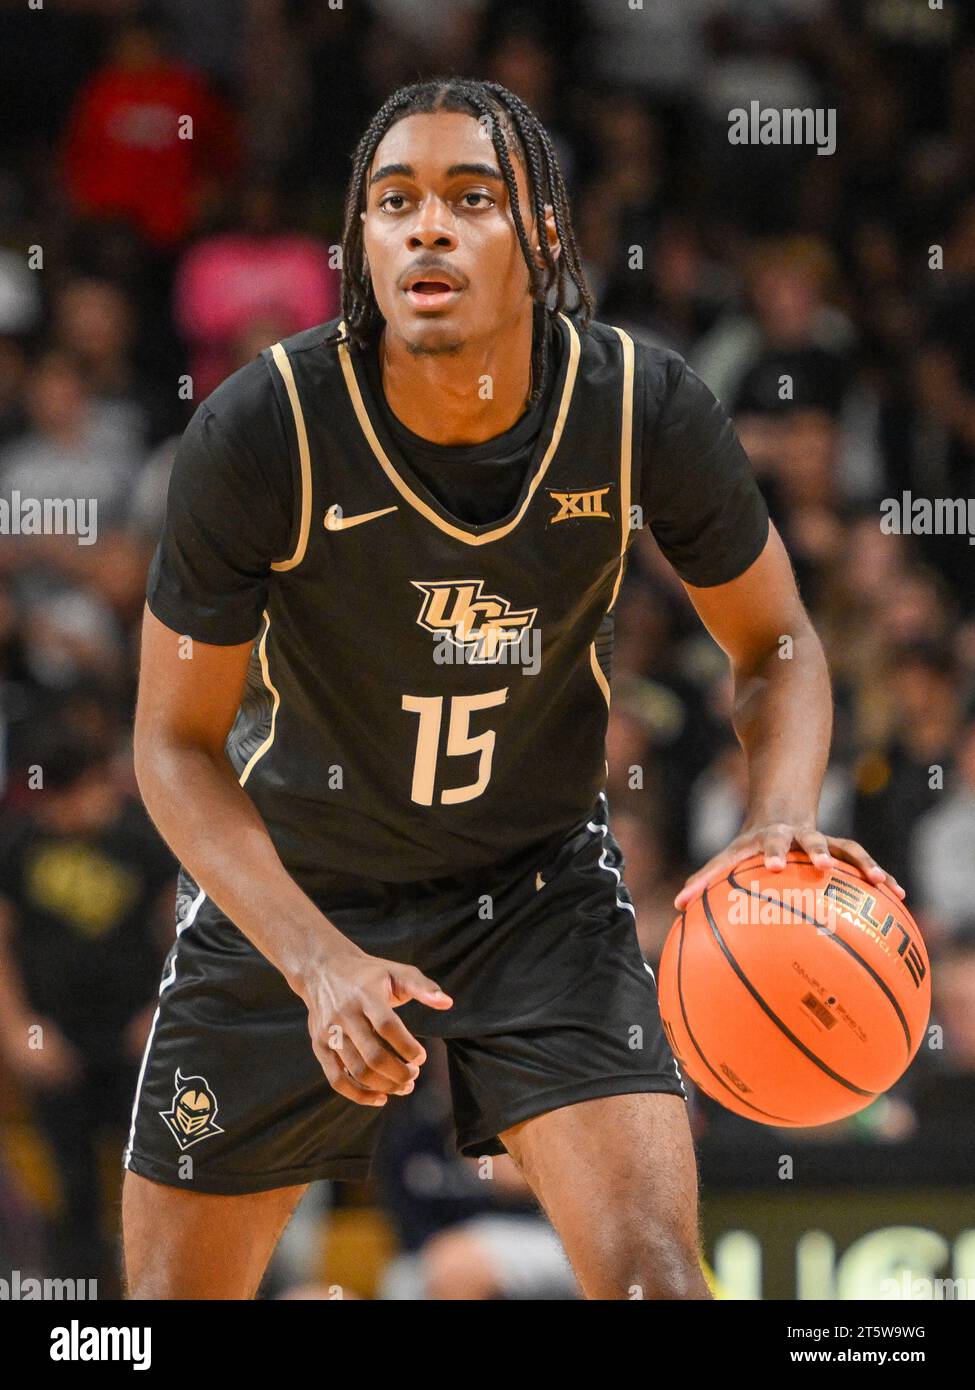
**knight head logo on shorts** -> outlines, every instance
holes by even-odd
[[[182,1150],[187,1148],[205,1138],[224,1132],[215,1122],[218,1109],[216,1098],[206,1079],[201,1076],[183,1077],[178,1068],[175,1077],[175,1090],[171,1110],[160,1113]]]

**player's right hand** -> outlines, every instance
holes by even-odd
[[[413,967],[352,950],[328,957],[301,991],[308,1008],[308,1020],[313,1049],[333,1090],[361,1105],[383,1106],[391,1094],[405,1095],[411,1092],[427,1053],[393,1011],[411,999],[435,1009],[449,1009],[453,1002],[434,982]]]

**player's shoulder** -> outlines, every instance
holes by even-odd
[[[632,343],[635,372],[642,386],[645,411],[652,417],[660,412],[681,386],[689,382],[693,385],[699,382],[686,360],[679,352],[641,337],[630,327],[593,320],[588,326],[587,337],[590,341],[592,353],[603,356],[619,353],[621,341]]]
[[[316,364],[337,362],[338,355],[335,349],[346,336],[343,322],[340,316],[323,323],[301,331],[282,339],[279,345],[290,362],[297,363],[312,361]],[[261,355],[266,361],[273,352],[269,347]]]
[[[254,446],[280,430],[282,418],[281,405],[288,400],[289,384],[285,376],[300,370],[303,364],[313,359],[318,369],[337,358],[334,349],[340,320],[336,319],[291,335],[261,351],[257,356],[225,378],[201,404],[198,415],[214,418],[226,432]]]

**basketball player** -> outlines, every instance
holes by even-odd
[[[648,523],[735,673],[735,726],[748,758],[750,792],[745,829],[726,852],[686,883],[677,906],[754,850],[779,867],[794,842],[825,866],[833,854],[890,883],[861,847],[820,835],[813,826],[830,734],[831,698],[823,652],[798,599],[789,562],[725,413],[675,353],[637,346],[623,331],[594,322],[554,148],[531,110],[497,84],[445,79],[398,90],[376,115],[355,153],[343,239],[343,318],[275,345],[230,378],[197,410],[178,451],[163,536],[150,573],[135,746],[138,781],[154,821],[183,864],[177,930],[140,1079],[125,1158],[124,1235],[128,1285],[132,1298],[252,1298],[280,1233],[309,1181],[364,1177],[385,1105],[412,1090],[430,1037],[446,1040],[459,1150],[469,1155],[511,1154],[549,1216],[588,1298],[708,1298],[699,1263],[695,1164],[680,1073],[660,1029],[654,978],[642,960],[603,793],[612,617],[635,524]]]

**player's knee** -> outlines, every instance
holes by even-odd
[[[432,1238],[424,1248],[421,1257],[426,1297],[432,1300],[481,1300],[493,1297],[497,1291],[496,1277],[481,1243],[470,1233],[460,1229],[446,1231]]]
[[[125,1232],[122,1244],[123,1297],[127,1300],[135,1301],[175,1299],[181,1297],[172,1278],[167,1278],[167,1261],[153,1257],[153,1252]]]
[[[170,1300],[178,1299],[180,1295],[174,1286],[169,1288],[165,1279],[160,1279],[147,1269],[141,1269],[136,1273],[126,1272],[124,1284],[124,1297],[127,1301]]]
[[[709,1296],[697,1251],[675,1236],[650,1234],[643,1235],[637,1232],[619,1242],[613,1254],[610,1273],[611,1297],[639,1300],[685,1300],[705,1298]]]

